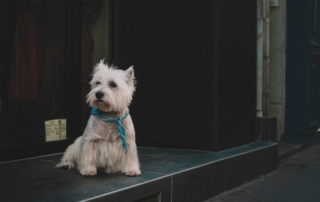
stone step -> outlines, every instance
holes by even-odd
[[[233,188],[257,178],[277,168],[278,156],[278,144],[271,142],[258,142],[219,152],[210,152],[183,150],[154,148],[139,148],[138,151],[141,165],[142,175],[137,177],[129,177],[125,176],[121,173],[110,174],[100,173],[93,177],[87,177],[81,176],[77,170],[66,170],[54,168],[54,165],[60,161],[61,154],[46,156],[24,160],[9,162],[0,164],[0,180],[1,178],[0,191],[1,201],[110,201],[114,202],[137,201],[161,201],[165,202],[174,201],[203,201],[225,191]]]

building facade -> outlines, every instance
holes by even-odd
[[[184,163],[189,165],[188,158],[194,155],[194,150],[204,152],[215,160],[185,170],[168,174],[150,181],[162,184],[159,189],[151,190],[152,185],[138,184],[146,187],[136,199],[147,196],[152,192],[159,193],[173,201],[180,201],[189,194],[193,201],[200,201],[249,181],[276,168],[277,164],[277,143],[263,142],[257,124],[257,118],[277,117],[277,132],[275,141],[303,141],[318,129],[319,109],[318,31],[318,0],[289,0],[249,0],[245,1],[229,0],[204,1],[178,0],[165,2],[155,0],[141,1],[118,0],[52,1],[46,0],[8,1],[2,0],[0,8],[0,44],[2,53],[0,59],[0,162],[63,152],[83,131],[89,116],[90,109],[85,105],[85,96],[90,89],[88,84],[93,67],[101,59],[122,69],[133,65],[137,79],[137,88],[130,110],[135,125],[137,144],[143,154],[142,168],[150,166],[150,159],[157,160],[154,153],[149,153],[151,147],[167,154],[168,161],[180,151],[187,152]],[[191,191],[201,184],[203,192],[195,194]]]
[[[317,0],[303,1],[294,1],[278,0],[269,2],[270,6],[266,12],[268,16],[265,21],[271,25],[267,35],[271,37],[267,45],[270,50],[268,58],[268,65],[264,65],[268,85],[266,85],[267,90],[265,94],[269,99],[264,105],[266,109],[265,116],[277,117],[277,140],[287,142],[303,144],[307,142],[315,133],[319,127],[319,109],[320,105],[319,88],[319,70],[318,66],[319,58],[318,44],[319,10],[319,4]]]
[[[2,1],[1,36],[4,54],[1,58],[1,83],[1,129],[2,149],[8,150],[28,147],[33,156],[61,151],[77,137],[81,134],[88,118],[90,109],[85,104],[85,96],[89,89],[90,74],[95,63],[102,59],[123,69],[134,64],[138,83],[137,90],[131,108],[131,112],[134,118],[137,132],[137,143],[142,146],[211,151],[219,151],[247,144],[256,141],[255,124],[256,58],[256,11],[256,1],[246,3],[217,1],[204,1],[193,6],[193,2],[179,1],[167,3],[160,2],[100,1],[84,1],[81,5],[66,1]],[[21,158],[29,156],[28,152],[23,152],[11,158]],[[242,13],[238,7],[246,7],[250,12]],[[152,117],[147,123],[145,117]]]

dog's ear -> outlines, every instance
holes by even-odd
[[[125,72],[128,79],[134,79],[134,71],[133,66],[132,66],[128,68]]]
[[[102,59],[101,61],[100,59],[100,63],[97,63],[93,70],[93,74],[97,72],[104,67],[108,65],[106,64],[104,64],[104,60],[106,59]]]
[[[134,86],[135,85],[135,81],[134,72],[133,66],[132,66],[128,68],[125,72],[127,79],[127,83]]]

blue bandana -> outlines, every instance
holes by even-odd
[[[122,146],[125,151],[125,153],[127,153],[126,138],[126,133],[125,129],[124,129],[122,124],[122,120],[127,117],[129,113],[129,108],[124,116],[125,117],[118,117],[112,118],[109,116],[104,112],[96,108],[93,108],[91,112],[92,115],[95,115],[100,119],[106,122],[117,123],[118,127],[118,133],[120,137],[121,135],[122,141]]]

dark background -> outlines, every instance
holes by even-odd
[[[256,1],[218,0],[214,1],[210,0],[199,1],[185,0],[178,0],[165,2],[160,0],[138,1],[119,0],[115,2],[115,45],[114,60],[116,65],[124,69],[134,64],[137,81],[137,89],[131,108],[131,112],[135,126],[138,146],[160,147],[217,151],[243,145],[255,141],[256,59]]]

